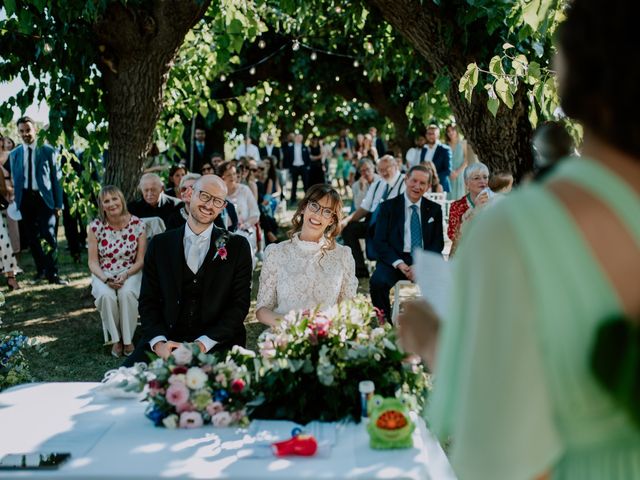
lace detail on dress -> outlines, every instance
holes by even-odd
[[[333,250],[320,251],[323,243],[301,241],[297,236],[290,241],[270,245],[265,252],[260,278],[256,309],[264,307],[278,314],[285,314],[291,310],[315,308],[319,305],[326,308],[355,296],[358,284],[355,274],[355,264],[349,248],[338,244]]]

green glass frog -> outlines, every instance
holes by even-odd
[[[412,433],[415,429],[415,425],[411,419],[404,399],[392,398],[386,398],[376,395],[368,401],[368,413],[370,421],[367,427],[370,437],[370,447],[373,449],[390,449],[411,448],[413,445]]]

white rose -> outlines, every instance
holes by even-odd
[[[189,364],[192,360],[193,356],[192,350],[183,344],[182,343],[179,347],[172,351],[172,355],[178,365],[185,365]]]
[[[227,427],[231,424],[232,420],[231,416],[228,412],[224,411],[213,415],[211,419],[211,423],[216,427]]]
[[[207,375],[203,372],[201,368],[197,367],[192,367],[187,370],[186,376],[186,386],[193,390],[197,390],[203,388],[207,379]]]
[[[178,416],[175,414],[171,414],[163,419],[162,422],[165,427],[171,429],[176,429],[178,425]]]

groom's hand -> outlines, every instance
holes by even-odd
[[[165,360],[170,356],[172,351],[180,346],[181,344],[176,342],[170,341],[165,342],[161,341],[154,345],[153,350],[158,356]]]

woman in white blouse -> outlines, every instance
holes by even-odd
[[[340,234],[340,222],[342,215],[342,203],[339,193],[328,184],[317,184],[310,188],[293,216],[290,240],[268,246],[266,250],[259,282],[259,288],[256,309],[256,316],[259,321],[269,326],[275,326],[283,315],[292,310],[323,308],[328,308],[355,296],[358,284],[355,274],[355,264],[349,248],[336,243],[335,239]]]

